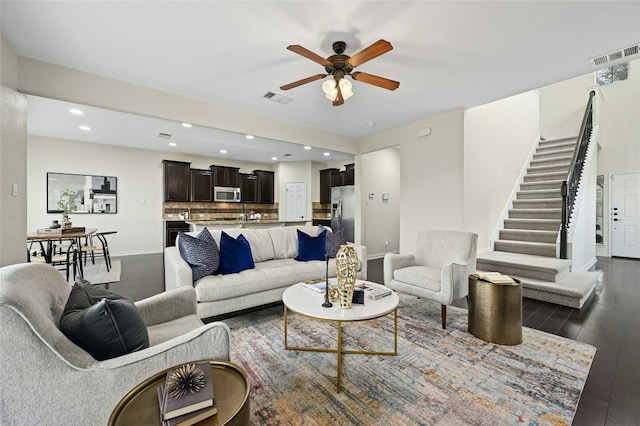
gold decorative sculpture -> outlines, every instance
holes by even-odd
[[[346,310],[351,308],[353,294],[355,286],[356,276],[360,262],[356,251],[352,245],[342,245],[336,255],[336,272],[338,280],[338,290],[341,308]]]

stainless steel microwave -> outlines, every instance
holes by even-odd
[[[241,202],[241,192],[240,188],[224,187],[214,187],[214,201],[219,202]]]

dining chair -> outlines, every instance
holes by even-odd
[[[108,244],[107,236],[112,235],[117,233],[117,231],[108,231],[104,232],[98,232],[85,238],[85,244],[82,248],[82,253],[85,267],[87,263],[87,255],[89,254],[94,265],[95,263],[95,254],[100,252],[103,256],[105,261],[107,272],[111,269],[111,261]],[[97,238],[99,244],[94,244],[93,237]]]

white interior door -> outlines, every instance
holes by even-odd
[[[286,192],[286,220],[307,220],[306,184],[305,182],[288,182],[285,184]]]
[[[640,258],[640,173],[624,174],[612,175],[611,180],[611,232],[612,256]]]

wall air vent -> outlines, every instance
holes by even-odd
[[[630,46],[595,57],[590,59],[590,63],[593,68],[598,68],[602,66],[609,65],[614,62],[616,63],[627,62],[634,59],[640,58],[640,44],[636,44]]]
[[[173,136],[171,134],[159,132],[157,136],[158,138],[169,139]]]
[[[274,102],[282,104],[286,104],[293,100],[292,98],[282,95],[271,92],[267,92],[263,97]]]

